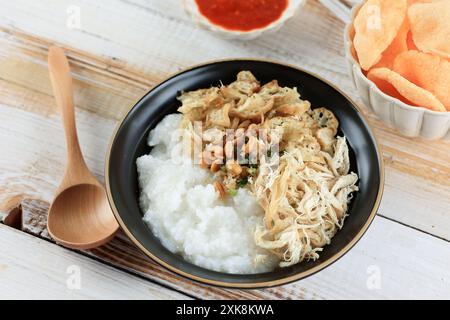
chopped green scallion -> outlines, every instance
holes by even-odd
[[[248,178],[246,177],[237,181],[237,186],[240,188],[242,188],[246,186],[248,182]]]

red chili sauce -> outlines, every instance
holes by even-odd
[[[248,31],[265,27],[280,18],[287,7],[289,0],[195,0],[198,6],[200,13],[212,23],[229,30]]]

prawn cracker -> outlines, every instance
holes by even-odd
[[[375,83],[380,90],[389,95],[400,100],[409,105],[422,107],[437,111],[444,112],[446,110],[443,104],[430,92],[420,87],[409,81],[397,73],[387,68],[374,68],[369,71],[368,75],[368,79]]]
[[[450,62],[438,56],[416,51],[409,51],[399,55],[395,60],[393,70],[414,84],[430,92],[450,111]]]
[[[383,53],[391,44],[397,35],[404,21],[407,11],[407,0],[368,0],[361,8],[356,17],[354,23],[355,33],[354,44],[362,70],[368,70],[380,61]]]
[[[416,3],[410,6],[408,10],[408,15],[411,27],[414,42],[421,51],[428,53],[433,53],[445,58],[450,58],[450,1],[446,0],[437,0],[427,3]]]
[[[403,22],[396,36],[393,41],[389,46],[383,53],[381,59],[374,67],[375,68],[386,67],[392,70],[393,63],[395,58],[400,54],[404,52],[408,51],[408,46],[407,37],[410,30],[409,21],[406,15],[404,16]]]
[[[407,44],[408,50],[418,50],[417,46],[415,44],[413,39],[411,30],[410,30],[407,35]]]

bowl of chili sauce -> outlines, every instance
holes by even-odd
[[[289,19],[294,16],[297,11],[305,2],[305,0],[206,0],[182,0],[186,11],[199,25],[224,37],[229,38],[246,39],[246,40],[255,38],[269,31],[276,31]]]

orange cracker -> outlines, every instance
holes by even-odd
[[[395,60],[393,70],[414,84],[430,92],[450,111],[450,62],[438,56],[433,55],[416,51],[410,51],[400,54]]]
[[[363,70],[368,70],[381,60],[383,52],[388,48],[395,38],[401,27],[407,12],[407,0],[368,0],[361,8],[354,21],[355,32],[354,43],[355,48],[358,55],[358,59]]]
[[[406,79],[397,73],[387,68],[377,68],[369,70],[368,79],[375,83],[381,91],[410,105],[424,107],[436,111],[444,112],[447,110],[444,106],[431,92],[419,87]]]
[[[383,53],[381,59],[374,67],[375,68],[386,67],[392,70],[393,63],[395,58],[401,53],[408,51],[408,47],[407,38],[410,28],[408,19],[405,14],[403,22],[396,36],[393,41],[389,46]]]
[[[410,6],[408,10],[408,15],[411,27],[414,42],[419,49],[424,52],[437,54],[445,58],[450,58],[450,1],[446,0],[436,0],[429,3],[416,3]]]
[[[407,44],[408,50],[418,50],[417,46],[415,44],[412,36],[412,32],[410,30],[407,35]]]

